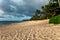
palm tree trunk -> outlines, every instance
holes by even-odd
[[[53,16],[56,16],[56,11],[54,9],[54,13]]]
[[[60,8],[60,0],[58,0],[59,6]]]

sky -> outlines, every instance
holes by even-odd
[[[36,9],[41,10],[41,6],[43,6],[49,3],[47,2],[50,0],[0,0],[0,21],[19,21],[27,19],[29,19],[33,16]]]

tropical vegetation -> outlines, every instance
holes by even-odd
[[[60,15],[60,9],[59,2],[56,0],[52,1],[54,2],[48,2],[50,3],[46,5],[41,7],[42,9],[42,11],[38,10],[37,9],[34,15],[31,19],[32,20],[39,20],[46,19],[50,19],[49,23],[60,23],[59,20],[60,22],[60,17],[59,19]],[[59,16],[58,17],[58,15],[59,15]],[[55,20],[57,21],[54,21]]]

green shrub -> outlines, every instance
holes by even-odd
[[[49,20],[49,23],[58,24],[60,24],[60,15],[53,17]]]

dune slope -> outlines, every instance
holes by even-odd
[[[60,24],[56,25],[50,24],[47,22],[50,20],[41,20],[39,21],[28,21],[20,23],[11,24],[7,25],[2,25],[4,26],[0,27],[0,40],[60,40]]]

